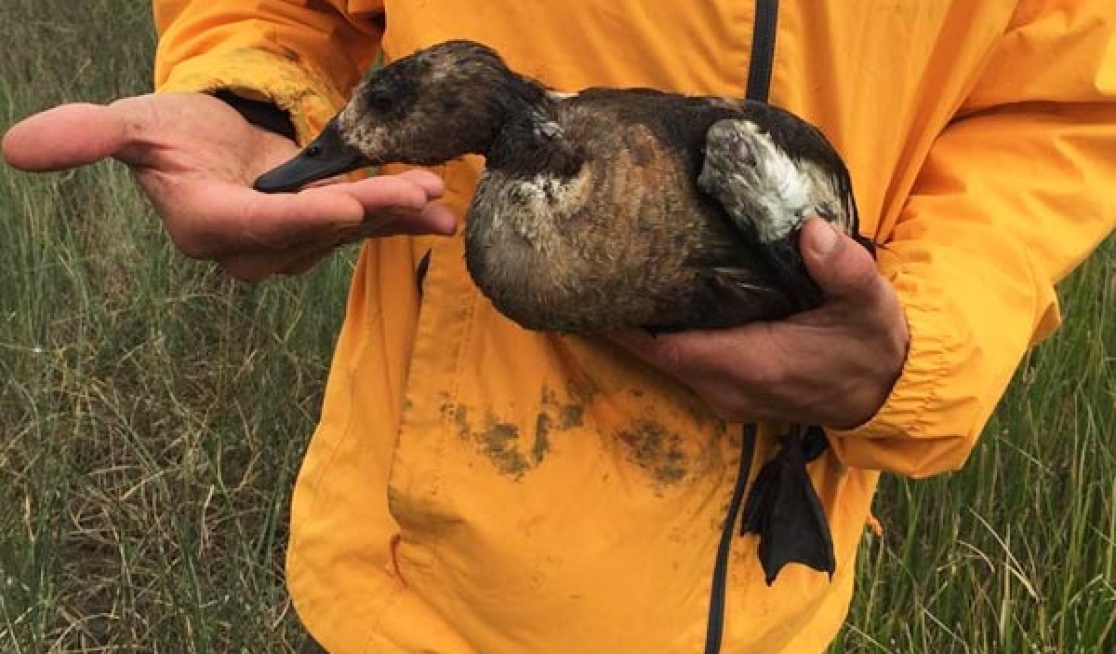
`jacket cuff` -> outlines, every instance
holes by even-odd
[[[914,477],[922,477],[958,467],[963,461],[979,429],[981,409],[980,399],[971,393],[967,385],[954,383],[951,377],[959,371],[974,370],[982,355],[964,316],[948,306],[949,294],[925,287],[929,284],[912,274],[903,274],[901,266],[892,256],[881,254],[881,267],[898,295],[909,329],[908,353],[899,378],[882,406],[866,423],[849,430],[826,430],[834,451],[845,464],[855,467],[889,471]]]
[[[163,82],[157,86],[156,92],[198,92],[214,94],[222,90],[240,97],[271,104],[288,114],[296,132],[298,143],[305,144],[320,132],[326,122],[336,114],[344,104],[345,97],[328,82],[326,77],[304,64],[263,50],[242,48],[228,51],[215,51],[178,63]]]
[[[285,137],[293,141],[297,141],[297,135],[289,114],[270,102],[251,99],[240,96],[226,89],[219,89],[213,94],[218,98],[239,112],[248,123]]]

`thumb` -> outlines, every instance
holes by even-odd
[[[812,218],[804,224],[800,237],[800,248],[809,274],[828,299],[861,299],[866,295],[874,293],[881,282],[874,259],[864,247],[821,218]]]
[[[16,168],[32,172],[54,171],[90,164],[120,153],[129,142],[127,123],[119,113],[108,107],[91,104],[65,104],[34,115],[13,126],[4,136],[0,146],[5,160]]]

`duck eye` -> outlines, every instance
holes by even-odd
[[[378,111],[387,111],[391,109],[393,104],[394,99],[391,94],[380,89],[372,89],[366,97],[366,101],[369,108]]]

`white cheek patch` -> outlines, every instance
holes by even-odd
[[[349,146],[358,149],[364,147],[371,149],[380,146],[380,138],[374,133],[374,129],[361,122],[358,118],[354,103],[350,103],[342,110],[337,119],[337,126],[343,140]]]
[[[388,145],[386,132],[383,128],[362,125],[358,124],[355,128],[343,133],[343,138],[348,146],[358,150],[368,152],[382,152],[386,150]]]
[[[357,110],[350,105],[338,117],[338,125],[343,141],[350,147],[360,152],[379,157],[400,157],[405,153],[400,151],[402,146],[413,142],[422,126],[418,122],[392,126],[357,119]],[[399,159],[389,159],[384,162],[393,162]]]

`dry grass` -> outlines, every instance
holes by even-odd
[[[305,278],[251,287],[232,283],[205,264],[186,261],[173,250],[122,166],[111,164],[65,174],[35,177],[0,169],[0,252],[7,263],[0,271],[0,501],[10,509],[0,514],[0,652],[160,651],[165,652],[276,651],[298,633],[282,584],[282,557],[291,480],[315,421],[332,341],[340,319],[350,266],[342,257]],[[153,41],[147,7],[140,3],[7,0],[0,7],[0,36],[8,45],[0,64],[0,124],[65,100],[106,100],[148,89]]]

